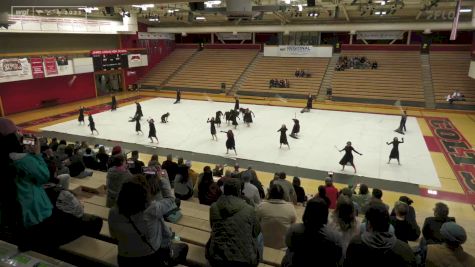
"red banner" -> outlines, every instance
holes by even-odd
[[[45,77],[43,63],[43,59],[41,58],[30,58],[30,62],[32,70],[32,75],[34,79],[39,78],[43,78]]]
[[[58,74],[58,70],[57,66],[56,59],[55,57],[45,57],[44,60],[45,71],[48,76],[52,75],[56,75]]]

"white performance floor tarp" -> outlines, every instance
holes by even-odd
[[[256,105],[240,105],[251,109],[255,114],[254,122],[249,128],[241,122],[236,130],[224,121],[218,131],[218,141],[211,141],[210,126],[206,121],[219,110],[224,112],[233,108],[235,103],[227,103],[206,101],[183,100],[178,104],[173,104],[174,99],[157,98],[141,102],[144,115],[142,119],[142,129],[144,136],[135,133],[135,122],[127,122],[135,113],[135,105],[120,107],[115,112],[108,111],[93,115],[100,134],[97,138],[149,145],[147,118],[151,117],[155,119],[160,148],[161,147],[227,157],[232,157],[318,170],[340,172],[341,167],[338,163],[344,153],[336,150],[342,149],[347,141],[352,141],[353,147],[364,156],[354,154],[358,175],[374,178],[440,187],[440,183],[427,147],[417,121],[414,117],[409,117],[406,124],[408,131],[404,137],[406,142],[399,146],[401,166],[394,160],[389,165],[387,162],[392,146],[385,145],[396,136],[402,137],[393,131],[399,126],[400,116],[335,111],[313,110],[309,113],[300,114],[300,108],[292,108]],[[43,128],[44,130],[91,137],[86,118],[86,125],[79,126],[77,120],[73,120]],[[290,135],[295,115],[300,121],[301,128],[299,139],[288,138],[290,150],[286,147],[279,148],[279,139],[280,135],[277,131],[282,124],[286,124]],[[231,152],[227,156],[225,146],[226,134],[219,131],[233,129],[236,141],[237,157]],[[170,111],[169,123],[165,124],[160,123],[160,115]],[[343,173],[352,175],[353,169],[348,165]]]

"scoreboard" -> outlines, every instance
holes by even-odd
[[[91,51],[91,55],[93,59],[93,63],[94,71],[99,71],[118,70],[129,67],[128,66],[127,50],[123,49],[114,49],[110,50],[97,50]]]

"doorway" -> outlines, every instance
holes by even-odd
[[[122,72],[120,71],[109,71],[105,72],[96,72],[95,75],[95,83],[97,94],[97,96],[101,96],[110,94],[120,92],[124,90],[123,85],[123,81]]]

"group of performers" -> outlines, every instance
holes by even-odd
[[[249,127],[256,115],[248,108],[240,108],[239,98],[235,96],[235,102],[234,109],[225,112],[219,111],[215,112],[215,117],[208,118],[206,123],[210,123],[210,132],[213,140],[218,140],[216,127],[221,127],[221,116],[225,118],[228,125],[231,123],[237,130],[239,116],[242,112],[244,123]],[[343,149],[336,149],[340,152],[346,152],[339,162],[342,167],[343,172],[347,164],[351,165],[356,173],[356,167],[354,162],[353,151],[361,156],[364,155],[354,149],[351,142],[349,140]],[[404,143],[404,138],[400,140],[395,136],[392,141],[385,144],[393,146],[389,156],[388,165],[392,159],[396,159],[399,165],[401,165],[399,157],[399,144]],[[135,130],[137,134],[143,134],[140,123],[143,113],[140,103],[136,101],[136,111],[134,116],[130,118],[129,122],[135,122]],[[232,130],[220,131],[226,134],[227,138],[226,143],[226,155],[231,149],[237,156],[234,134]],[[149,130],[148,137],[152,144],[155,139],[158,144],[155,122],[152,117],[146,120],[149,125]],[[287,128],[284,123],[277,132],[280,132],[280,149],[284,144],[290,149],[289,143],[287,139]],[[394,131],[402,135],[406,131],[407,111],[403,109],[399,127]],[[298,134],[300,131],[300,123],[298,119],[293,119],[294,124],[291,132],[289,136],[298,140]],[[310,93],[307,98],[307,104],[301,113],[310,112],[313,106],[312,103],[315,99]],[[90,112],[88,116],[90,130],[92,135],[95,133],[99,134],[95,126],[95,122]],[[82,105],[79,109],[79,115],[78,120],[80,125],[84,125],[85,108]],[[112,95],[111,111],[117,110],[117,99]],[[161,116],[161,122],[166,124],[171,113],[167,112]],[[181,97],[181,91],[177,90],[176,100],[174,104],[180,103]]]

